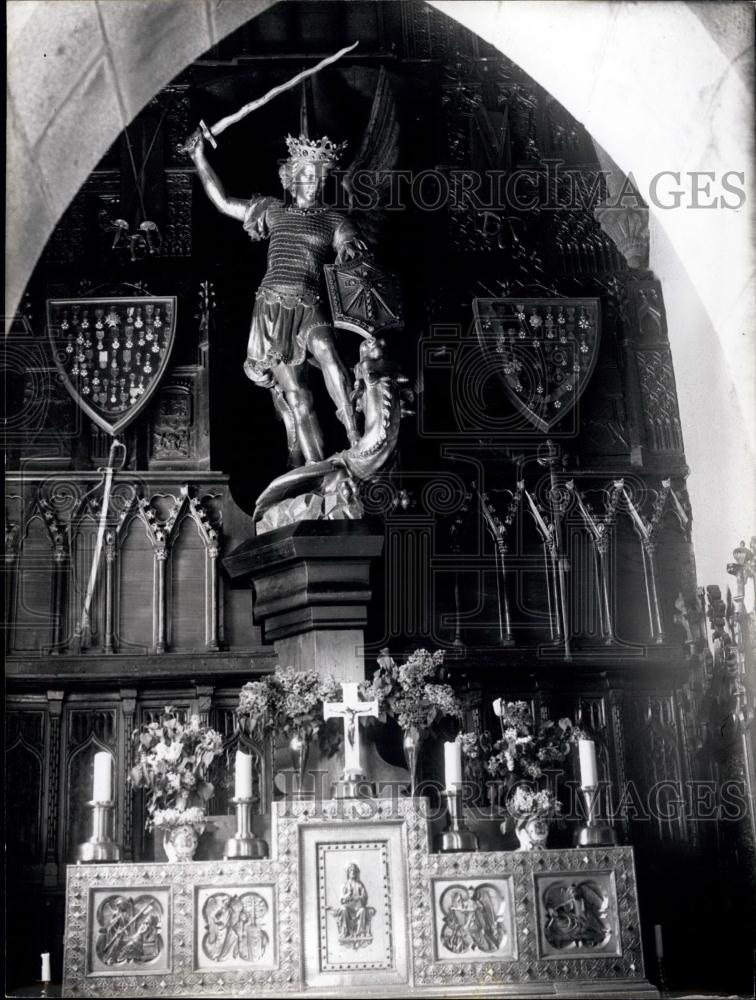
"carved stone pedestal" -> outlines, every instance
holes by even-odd
[[[528,852],[431,853],[426,799],[387,799],[276,803],[269,860],[69,866],[68,872],[63,995],[113,997],[246,995],[532,997],[577,996],[659,997],[644,975],[632,848],[624,847]]]
[[[254,613],[256,622],[263,625],[265,639],[275,645],[281,665],[305,670],[316,664],[327,664],[328,671],[342,681],[360,681],[365,678],[362,655],[363,629],[367,620],[367,605],[371,597],[370,584],[371,563],[381,554],[384,538],[364,521],[302,521],[297,524],[274,530],[243,543],[224,559],[224,566],[233,578],[250,577],[254,590]]]

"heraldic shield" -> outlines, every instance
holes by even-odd
[[[600,331],[600,306],[598,298],[479,298],[472,301],[476,330],[481,349],[500,368],[506,393],[519,411],[540,431],[548,432],[571,411],[591,378],[597,359]]]
[[[402,325],[399,285],[396,276],[379,269],[370,258],[360,257],[343,264],[328,265],[324,267],[334,326],[355,332],[366,338],[372,337],[379,331]]]
[[[136,297],[53,299],[47,301],[48,330],[57,366],[68,391],[79,407],[101,428],[111,435],[119,433],[144,410],[160,381],[171,353],[176,325],[176,297],[138,296]]]

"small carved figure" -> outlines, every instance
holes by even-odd
[[[258,962],[268,949],[269,936],[258,923],[268,910],[264,899],[255,893],[246,893],[241,896],[233,896],[226,893],[217,893],[208,898],[203,908],[206,930],[202,943],[202,949],[207,958],[214,962],[240,959],[245,962]]]
[[[160,933],[160,919],[162,911],[158,902],[151,896],[141,896],[136,899],[120,895],[106,898],[97,910],[100,930],[95,947],[97,956],[103,964],[112,965],[131,963],[145,964],[156,959],[162,951],[163,941]]]
[[[492,886],[464,887],[458,886],[446,891],[440,903],[444,916],[441,934],[441,944],[456,955],[469,951],[493,952],[500,948],[505,936],[503,917],[500,913],[502,901],[500,896]]]
[[[351,862],[346,869],[346,879],[341,888],[338,907],[328,907],[336,919],[340,944],[357,949],[372,943],[371,923],[376,911],[374,907],[368,905],[368,896],[366,888],[360,878],[360,870],[357,864]]]
[[[610,928],[606,920],[607,901],[598,888],[587,882],[551,886],[545,895],[546,915],[545,933],[548,940],[554,947],[561,948],[571,947],[593,948],[601,946],[610,934]]]
[[[204,944],[204,950],[208,957],[215,961],[221,961],[228,957],[236,958],[238,954],[238,938],[231,906],[231,897],[223,893],[218,897],[211,897],[216,903],[209,921],[208,930]]]

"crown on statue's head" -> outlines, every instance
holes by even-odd
[[[334,165],[338,162],[342,152],[347,147],[347,142],[335,143],[326,136],[316,140],[312,140],[302,134],[298,138],[288,135],[285,140],[289,151],[289,156],[293,160]]]

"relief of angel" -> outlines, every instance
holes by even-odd
[[[446,949],[456,954],[462,954],[469,951],[492,952],[499,950],[505,937],[503,906],[500,894],[491,886],[468,887],[454,886],[444,893],[440,904],[444,917],[441,932],[441,942]]]

